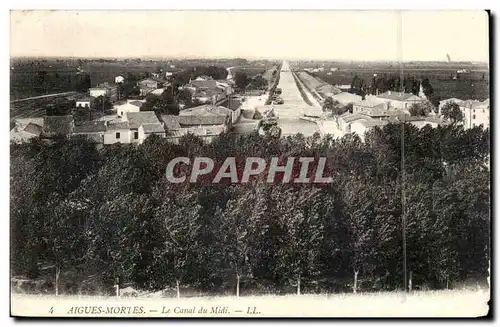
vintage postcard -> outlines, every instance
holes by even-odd
[[[491,220],[489,11],[166,11],[66,11],[14,11],[10,13],[10,267],[11,316],[16,317],[132,318],[225,317],[484,317],[490,312]]]

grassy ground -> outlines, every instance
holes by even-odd
[[[103,312],[92,315],[83,313],[79,315],[87,317],[91,316],[98,317],[114,316],[119,317],[221,317],[225,316],[236,317],[299,317],[303,316],[328,317],[429,317],[475,317],[487,314],[488,308],[489,293],[485,290],[475,291],[430,291],[414,292],[407,294],[399,292],[318,295],[254,296],[236,298],[231,296],[222,297],[172,298],[131,298],[99,297],[12,295],[11,307],[13,315],[78,316],[70,311],[72,307],[93,306],[100,307]],[[120,312],[114,307],[123,307],[138,308],[135,314],[127,309]],[[211,312],[212,308],[217,306],[222,309],[227,306],[227,312]],[[105,313],[111,307],[119,313]],[[207,312],[199,311],[201,307],[206,308]],[[54,312],[49,313],[52,307]]]

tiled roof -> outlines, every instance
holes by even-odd
[[[85,122],[78,126],[75,126],[74,131],[74,133],[97,133],[106,131],[106,125],[104,121],[92,121],[88,122]]]
[[[411,98],[415,98],[415,100],[424,100],[419,97],[413,94],[409,93],[405,93],[393,91],[389,91],[378,95],[377,97],[382,99],[386,99],[402,101],[408,100]]]
[[[354,114],[346,112],[347,113],[342,114],[339,118],[346,122],[350,122],[361,119],[366,119],[367,117],[363,115],[359,114]]]
[[[136,100],[134,101],[127,102],[130,104],[138,107],[141,107],[144,103],[140,101]]]
[[[39,125],[33,123],[29,123],[24,129],[24,132],[27,132],[38,136],[39,135],[42,133],[43,129],[43,127]]]
[[[339,101],[345,101],[358,102],[362,100],[362,97],[358,95],[345,92],[342,92],[338,94],[332,96],[333,99]]]
[[[82,97],[76,100],[78,102],[89,102],[95,100],[95,97],[89,96],[86,96]]]
[[[187,126],[186,125],[190,126],[205,125],[220,125],[224,124],[226,120],[226,116],[220,115],[206,115],[202,116],[196,115],[187,115],[185,116],[179,116],[177,117],[178,123],[182,126]]]
[[[72,133],[74,120],[72,115],[68,115],[64,116],[45,116],[44,119],[43,133],[45,136],[64,135],[68,135]]]
[[[127,112],[125,117],[129,123],[129,127],[133,129],[138,128],[139,128],[139,126],[143,124],[154,123],[160,123],[154,111],[143,111],[141,112]]]
[[[221,106],[214,106],[210,104],[207,104],[199,106],[183,110],[181,110],[179,115],[183,116],[186,115],[232,115],[232,110],[228,108]]]
[[[217,81],[213,80],[194,80],[189,84],[186,86],[191,86],[197,88],[203,89],[204,88],[211,89],[215,89],[217,85]]]
[[[358,122],[364,125],[364,126],[370,128],[368,127],[382,126],[386,125],[390,122],[384,120],[372,119],[364,119],[366,120],[361,120]]]
[[[104,138],[102,134],[91,133],[89,134],[82,134],[88,139],[92,142],[97,143],[102,143],[104,142]]]
[[[169,130],[176,130],[181,128],[178,121],[178,116],[170,115],[162,115],[161,117],[165,125],[165,128]]]
[[[148,124],[150,123],[146,123],[141,125],[144,131],[144,133],[163,133],[166,131],[161,123],[154,123]]]
[[[125,129],[130,129],[128,121],[122,121],[116,120],[114,121],[109,121],[107,124],[107,130],[112,130]]]

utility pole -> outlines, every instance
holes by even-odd
[[[404,283],[403,283],[405,292],[408,292],[407,281],[407,262],[406,239],[406,224],[405,191],[405,144],[404,140],[405,134],[404,130],[406,118],[406,113],[404,110],[403,115],[403,119],[401,125],[401,185],[402,215],[401,213],[402,221],[402,230],[403,264],[403,277]],[[400,92],[404,92],[403,83],[404,74],[403,71],[402,48],[402,13],[401,9],[398,13],[398,38],[397,42],[398,46],[398,59],[400,67]]]

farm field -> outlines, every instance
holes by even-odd
[[[431,84],[434,90],[434,94],[441,99],[453,97],[464,99],[475,99],[483,101],[490,96],[489,91],[489,69],[487,65],[474,65],[465,63],[461,64],[454,63],[448,64],[443,62],[439,63],[428,62],[430,63],[405,63],[403,70],[404,76],[411,76],[417,78],[429,78]],[[333,85],[338,84],[350,84],[355,75],[363,79],[367,85],[370,85],[374,74],[381,75],[399,75],[399,68],[396,64],[382,63],[313,63],[305,63],[295,63],[295,69],[302,70],[305,68],[317,68],[324,64],[324,72],[314,72],[313,75]],[[469,69],[470,73],[463,73],[457,76],[456,72],[461,69]],[[339,69],[331,72],[330,68]]]
[[[272,295],[240,297],[231,296],[180,298],[137,297],[129,298],[77,296],[49,296],[13,294],[11,302],[12,314],[16,315],[67,316],[104,317],[108,316],[119,317],[231,317],[278,317],[282,316],[293,317],[474,317],[486,315],[488,311],[489,292],[485,290],[474,291],[462,290],[446,290],[442,291],[426,291],[407,293],[398,292],[343,294],[330,294],[314,295],[310,294],[277,296]],[[114,314],[67,314],[74,306],[83,307],[92,307],[101,306],[101,308],[130,306],[143,308],[143,314],[124,313]],[[211,313],[210,309],[217,306],[228,308],[227,313]],[[247,309],[255,307],[260,314],[248,314]],[[190,310],[195,307],[194,313],[179,313],[180,309]],[[208,313],[197,313],[200,307],[208,308]],[[54,307],[53,313],[49,313],[50,307]],[[168,314],[166,309],[172,309]]]

